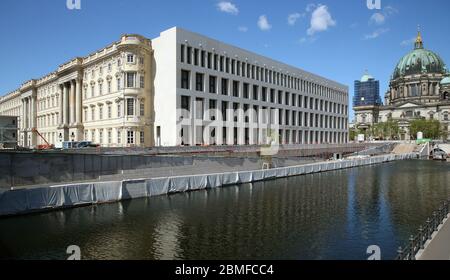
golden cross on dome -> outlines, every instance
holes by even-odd
[[[423,42],[421,34],[420,25],[418,25],[418,32],[417,37],[415,43],[415,47],[416,49],[423,48]]]

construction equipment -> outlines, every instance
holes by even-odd
[[[32,132],[35,132],[45,143],[46,144],[38,145],[37,148],[39,150],[46,150],[53,149],[54,147],[54,145],[50,144],[41,134],[35,127],[34,129],[33,127]]]

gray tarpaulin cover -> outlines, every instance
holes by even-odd
[[[130,180],[107,182],[97,182],[77,184],[55,185],[57,186],[12,190],[0,190],[0,215],[11,215],[49,209],[89,204],[111,202],[120,200],[155,196],[173,193],[220,187],[222,186],[249,183],[269,179],[288,177],[353,167],[374,164],[396,160],[417,158],[417,154],[404,154],[402,155],[386,155],[360,159],[324,162],[265,170],[248,171],[186,176]]]

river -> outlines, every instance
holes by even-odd
[[[66,248],[71,245],[79,245],[82,259],[217,259],[261,260],[274,259],[288,260],[311,259],[367,259],[367,247],[373,245],[380,246],[382,259],[395,259],[397,248],[405,243],[450,194],[450,163],[410,160],[349,169],[221,188],[99,205],[0,219],[0,258],[27,259],[67,259]]]

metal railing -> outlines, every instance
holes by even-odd
[[[444,202],[437,211],[434,211],[432,217],[428,218],[425,224],[419,227],[417,235],[411,235],[408,243],[404,248],[400,247],[397,252],[398,254],[396,260],[415,260],[415,257],[420,250],[425,249],[425,245],[427,241],[432,239],[432,234],[437,231],[439,226],[442,225],[450,212],[450,199],[449,201]]]

